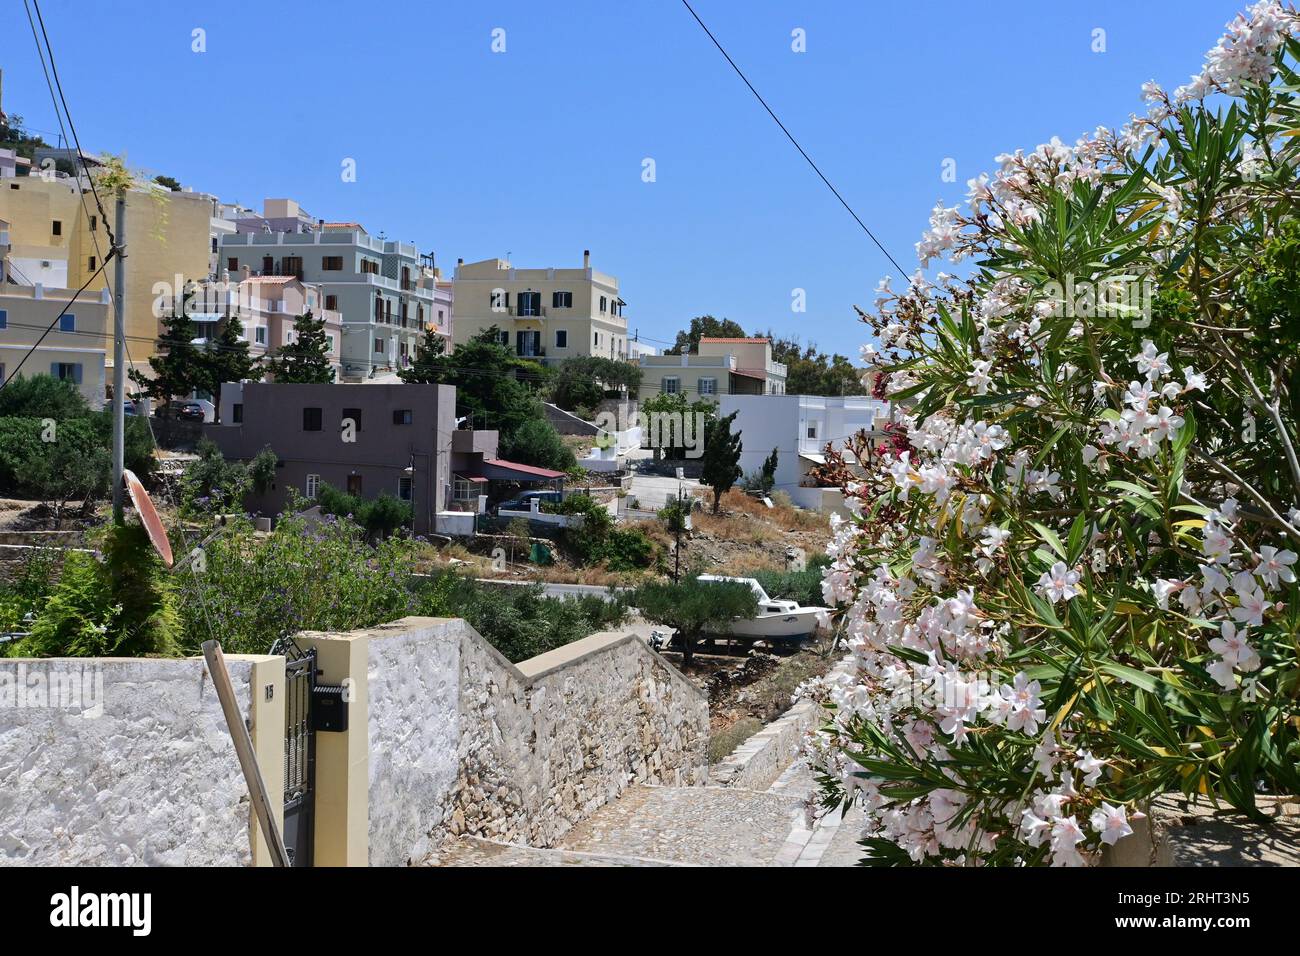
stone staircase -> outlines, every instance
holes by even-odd
[[[567,832],[552,848],[513,845],[479,838],[463,839],[443,848],[428,862],[438,866],[834,866],[854,865],[859,856],[855,841],[859,828],[853,812],[842,821],[837,813],[823,816],[809,828],[805,813],[806,800],[816,788],[811,774],[801,761],[795,761],[765,790],[710,785],[697,787],[634,786]]]

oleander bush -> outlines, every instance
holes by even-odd
[[[899,411],[883,463],[862,471],[847,455],[827,463],[856,515],[836,524],[823,592],[841,611],[856,670],[812,687],[828,707],[826,727],[809,742],[828,808],[854,801],[865,807],[864,856],[874,864],[1082,865],[1126,834],[1153,795],[1174,790],[1254,813],[1257,792],[1299,793],[1300,604],[1294,567],[1300,536],[1300,469],[1295,444],[1300,384],[1300,323],[1297,155],[1300,150],[1300,23],[1294,8],[1265,0],[1234,21],[1193,81],[1170,96],[1152,82],[1143,87],[1151,111],[1117,132],[1100,128],[1071,146],[1057,141],[999,157],[997,172],[971,180],[967,210],[938,206],[917,249],[923,266],[938,255],[965,264],[966,278],[916,276],[898,293],[883,281],[869,322],[877,342],[864,350]]]

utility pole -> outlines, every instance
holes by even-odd
[[[124,452],[125,352],[124,309],[125,295],[125,236],[126,202],[124,192],[117,195],[115,212],[114,307],[114,359],[112,416],[113,456],[113,520],[116,525],[124,524],[123,491]]]

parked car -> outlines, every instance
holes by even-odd
[[[202,405],[196,401],[188,401],[181,404],[177,412],[177,416],[180,420],[202,422],[206,419]]]
[[[531,501],[537,500],[541,503],[557,504],[562,500],[563,496],[560,492],[550,491],[532,490],[523,492],[508,500],[500,503],[497,507],[498,511],[503,510],[511,510],[526,511],[531,509]]]

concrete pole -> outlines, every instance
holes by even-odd
[[[114,523],[120,525],[124,523],[123,493],[124,447],[124,408],[126,372],[124,314],[125,286],[125,263],[124,259],[126,207],[124,195],[119,195],[116,202],[115,219],[115,236],[117,251],[114,261],[114,364],[113,381],[114,389],[112,409],[113,463],[113,485],[112,498]]]

